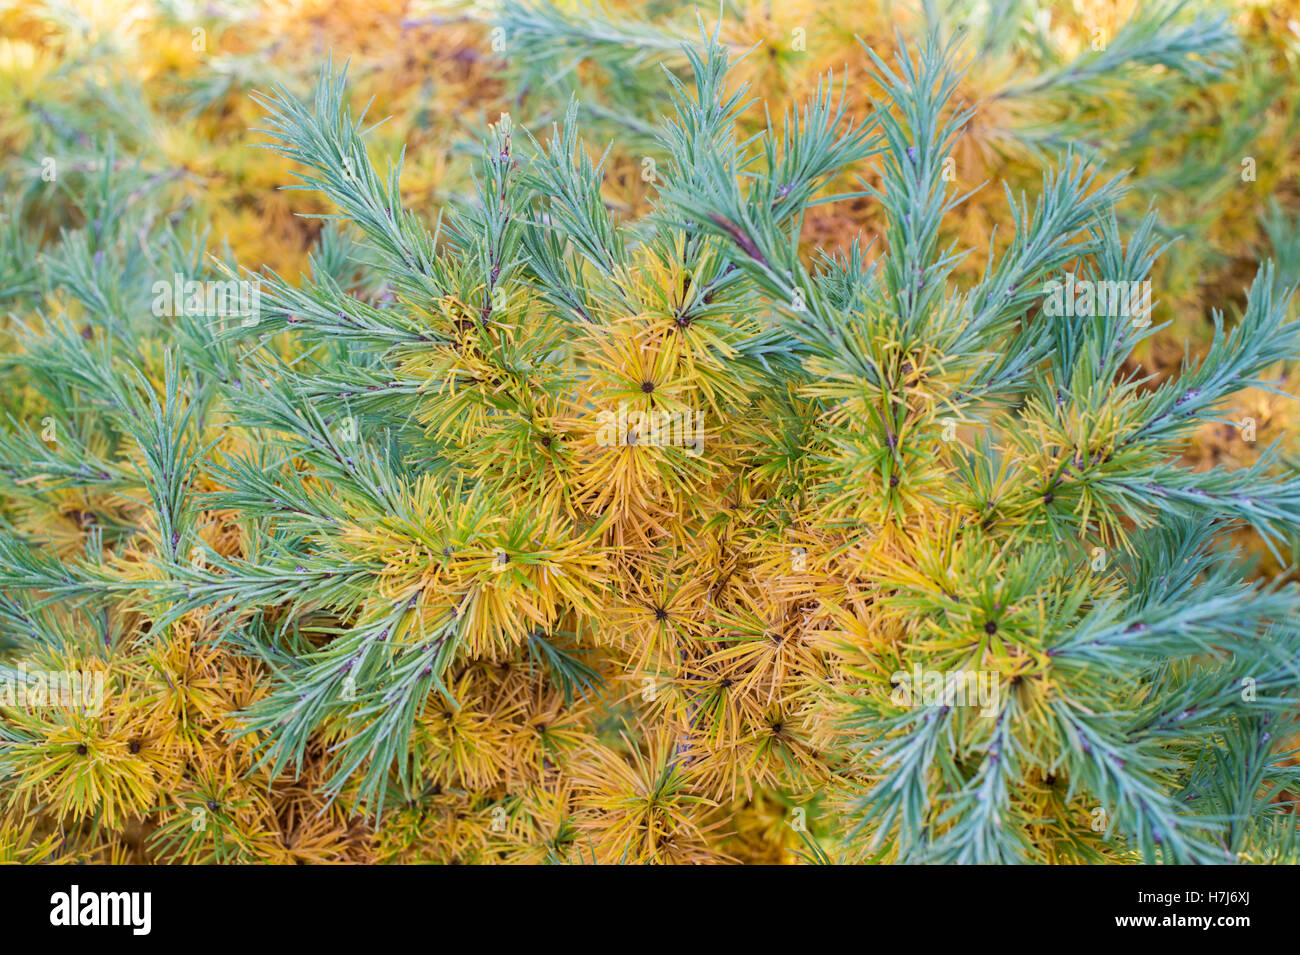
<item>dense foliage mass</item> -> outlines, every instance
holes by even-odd
[[[84,128],[86,101],[25,99],[27,158],[8,172],[0,286],[9,425],[0,442],[0,857],[14,860],[571,862],[850,861],[906,862],[1296,861],[1290,798],[1300,616],[1293,575],[1300,483],[1251,400],[1272,409],[1298,347],[1284,204],[1269,207],[1278,262],[1259,265],[1239,298],[1226,292],[1252,241],[1156,214],[1195,190],[1159,156],[1120,170],[1152,137],[1106,114],[1156,97],[1202,103],[1207,137],[1216,105],[1248,90],[1241,62],[1272,70],[1288,54],[1240,44],[1223,13],[1164,6],[1137,10],[1102,47],[1067,56],[986,23],[918,19],[914,36],[835,45],[817,7],[796,23],[866,76],[853,95],[842,73],[808,81],[792,54],[737,56],[753,18],[692,32],[653,16],[508,3],[485,26],[513,57],[500,112],[475,160],[429,156],[419,142],[448,118],[399,118],[419,177],[440,161],[460,169],[432,215],[394,143],[350,106],[348,74],[327,62],[307,96],[293,77],[237,107],[266,145],[215,197],[153,163],[161,132]],[[1040,125],[1007,113],[1006,189],[971,192],[993,117],[1024,99]],[[1203,304],[1211,317],[1203,348],[1170,368],[1148,364],[1188,331]],[[200,86],[179,99],[202,124],[229,91]],[[1052,94],[1098,96],[1079,116],[1054,112]],[[190,201],[220,210],[210,242]],[[1267,113],[1253,116],[1281,143],[1291,127]],[[1250,185],[1234,158],[1213,182]],[[1176,284],[1189,261],[1203,268],[1199,286]],[[293,171],[304,191],[266,193]],[[1001,69],[1007,86],[972,95]]]

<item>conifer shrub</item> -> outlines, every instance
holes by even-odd
[[[954,109],[970,105],[976,113],[945,167],[944,177],[971,198],[955,211],[946,231],[973,249],[958,267],[963,279],[977,279],[984,266],[983,247],[990,231],[1010,225],[1002,187],[1033,191],[1041,168],[1069,145],[1112,170],[1130,170],[1131,189],[1115,208],[1121,228],[1135,230],[1154,202],[1162,213],[1156,227],[1166,244],[1151,277],[1161,290],[1154,307],[1160,330],[1137,344],[1129,361],[1160,380],[1176,373],[1188,349],[1201,354],[1214,338],[1214,310],[1238,311],[1261,257],[1272,258],[1279,288],[1295,282],[1300,273],[1288,236],[1296,232],[1300,123],[1293,103],[1300,23],[1287,3],[1181,2],[996,5],[963,2],[864,8],[847,0],[831,2],[727,5],[719,25],[720,41],[734,52],[750,51],[737,72],[752,84],[755,105],[738,119],[746,133],[761,129],[765,118],[808,96],[827,69],[843,70],[854,102],[879,92],[858,48],[863,41],[878,51],[894,49],[900,31],[961,38],[971,57],[953,93]],[[569,94],[580,97],[587,137],[612,140],[605,194],[636,209],[653,191],[654,163],[662,160],[653,138],[655,118],[668,85],[662,67],[688,78],[690,66],[680,46],[696,43],[691,13],[629,3],[507,1],[481,12],[511,80],[531,110],[560,109]],[[1188,462],[1250,464],[1277,440],[1293,462],[1297,448],[1289,401],[1277,392],[1294,393],[1295,368],[1285,364],[1268,375],[1269,389],[1244,389],[1221,413],[1234,423],[1200,428],[1185,456]],[[806,252],[843,251],[855,236],[882,237],[886,226],[878,204],[860,198],[810,209],[802,235]],[[1236,538],[1264,576],[1285,575],[1299,552],[1300,540],[1289,534],[1282,559],[1244,533]],[[851,190],[853,173],[837,186]]]
[[[873,87],[869,71],[859,70],[861,41],[880,51],[897,45],[899,29],[963,39],[971,56],[953,98],[978,108],[977,117],[950,158],[948,177],[970,189],[987,179],[1030,185],[1043,161],[1072,143],[1118,169],[1131,168],[1142,187],[1118,208],[1122,222],[1136,223],[1153,197],[1161,203],[1163,236],[1177,239],[1162,262],[1163,314],[1200,319],[1250,280],[1257,254],[1271,244],[1270,205],[1280,203],[1295,214],[1294,160],[1300,147],[1291,83],[1300,36],[1289,6],[1177,0],[1130,4],[951,4],[869,8],[843,0],[825,3],[739,4],[726,10],[719,25],[721,42],[737,53],[753,51],[737,69],[753,86],[759,101],[775,112],[809,94],[827,69],[846,69],[854,86]],[[589,125],[617,135],[616,153],[654,156],[654,117],[667,85],[661,67],[689,71],[681,46],[697,43],[691,10],[662,10],[645,4],[506,0],[480,15],[490,27],[514,87],[528,92],[532,108],[553,108],[571,93],[581,96]],[[839,246],[861,228],[874,231],[880,221],[871,203],[813,217],[813,236],[822,244]],[[976,244],[1003,215],[1000,194],[975,195],[956,219],[965,240]],[[1200,321],[1184,321],[1179,334],[1200,337]],[[742,118],[747,126],[764,122],[761,107]]]
[[[0,852],[29,861],[77,851],[169,861],[705,862],[728,861],[1016,862],[1295,861],[1289,757],[1300,633],[1294,585],[1254,583],[1226,536],[1242,527],[1275,544],[1300,520],[1300,482],[1267,454],[1250,467],[1194,469],[1179,461],[1195,431],[1297,349],[1288,287],[1262,266],[1234,325],[1217,315],[1210,350],[1157,384],[1128,360],[1159,328],[1128,291],[1149,281],[1164,246],[1155,214],[1121,225],[1126,180],[1070,152],[1044,171],[1034,194],[1007,194],[1011,228],[976,251],[988,264],[971,278],[950,227],[965,200],[943,173],[973,114],[953,103],[961,77],[957,50],[935,36],[872,64],[878,101],[851,117],[833,79],[756,135],[736,126],[747,97],[715,32],[684,49],[690,81],[675,79],[655,136],[663,162],[647,216],[621,220],[602,197],[603,168],[579,137],[576,107],[540,143],[504,114],[482,150],[474,196],[431,222],[402,201],[399,163],[376,167],[341,73],[326,66],[308,103],[282,87],[260,98],[268,143],[337,211],[300,278],[212,260],[135,204],[130,171],[79,185],[95,205],[46,252],[40,321],[13,323],[4,372],[30,386],[1,447],[0,618],[7,686],[30,690],[50,672],[89,673],[92,690],[57,708],[0,698]],[[883,237],[811,256],[801,240],[810,211],[847,198],[878,206]],[[855,173],[867,179],[849,198],[827,193]]]

